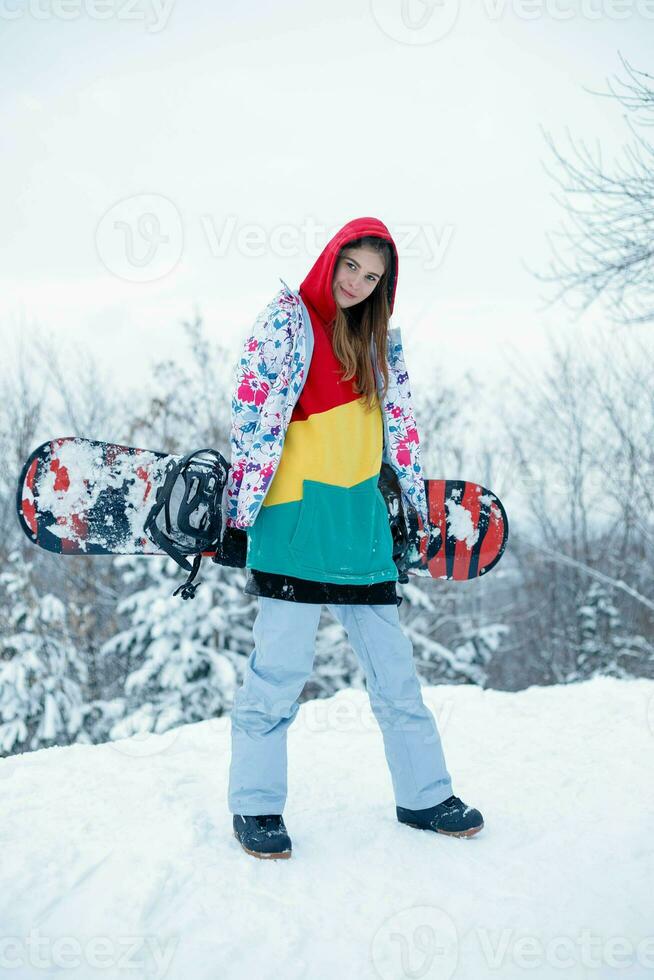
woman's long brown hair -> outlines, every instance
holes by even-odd
[[[389,379],[386,353],[390,310],[388,295],[388,282],[392,269],[392,255],[389,243],[377,237],[366,236],[349,243],[340,250],[337,260],[337,268],[344,250],[368,246],[381,254],[385,268],[372,293],[363,301],[350,308],[343,309],[338,305],[332,333],[332,345],[334,352],[344,369],[341,380],[346,381],[355,378],[354,390],[368,401],[368,409],[375,407],[375,397],[383,401],[387,392]],[[377,361],[383,380],[382,394],[377,393],[377,383],[371,353],[371,338],[374,338],[377,355]]]

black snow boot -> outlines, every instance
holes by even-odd
[[[420,829],[430,830],[447,835],[459,837],[470,837],[479,832],[484,826],[483,817],[479,810],[466,805],[461,799],[453,795],[437,805],[426,809],[413,810],[397,806],[396,811],[398,821]]]
[[[234,835],[239,841],[244,850],[255,857],[272,859],[291,858],[292,845],[281,814],[263,815],[242,815],[234,814],[233,819]]]

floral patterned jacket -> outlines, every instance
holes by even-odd
[[[300,296],[280,280],[284,286],[256,319],[251,335],[247,338],[235,374],[235,383],[231,403],[231,467],[224,497],[226,526],[244,529],[253,525],[274,475],[281,456],[286,430],[307,375],[313,349],[313,329],[308,311]],[[389,373],[389,386],[382,410],[384,437],[383,460],[391,465],[397,475],[404,507],[413,507],[420,516],[423,528],[428,525],[426,496],[420,459],[419,442],[399,328],[390,328],[388,334],[387,354]],[[382,377],[378,367],[373,339],[372,350],[380,394],[382,389]]]

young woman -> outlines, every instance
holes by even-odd
[[[385,224],[367,216],[349,222],[329,241],[295,294],[286,285],[259,316],[238,365],[232,403],[232,466],[227,490],[227,529],[246,531],[249,576],[245,591],[258,596],[258,612],[253,628],[255,646],[249,658],[242,687],[236,693],[231,718],[232,751],[228,799],[235,835],[247,852],[261,858],[291,857],[291,843],[282,815],[287,793],[287,731],[299,708],[297,700],[313,668],[314,642],[323,603],[341,623],[364,671],[372,710],[381,728],[399,822],[453,836],[472,836],[483,827],[482,815],[454,795],[434,717],[423,702],[411,644],[400,626],[392,539],[385,501],[378,485],[382,459],[390,464],[398,477],[404,504],[415,508],[426,527],[427,513],[418,437],[399,330],[389,328],[398,280],[398,250]]]

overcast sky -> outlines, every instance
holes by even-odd
[[[571,156],[566,132],[593,147],[599,139],[606,164],[618,159],[629,134],[619,102],[585,90],[608,91],[608,80],[626,77],[619,52],[638,70],[653,71],[654,0],[481,2],[374,0],[370,3],[222,4],[193,0],[161,4],[78,0],[0,0],[1,69],[0,340],[39,327],[68,344],[87,343],[110,368],[117,384],[134,382],[150,358],[185,357],[180,322],[198,309],[213,334],[235,352],[251,322],[284,280],[295,289],[334,230],[355,216],[374,215],[387,223],[400,249],[400,277],[393,325],[401,326],[413,385],[427,385],[437,367],[454,378],[465,369],[500,376],[510,349],[536,357],[548,331],[590,330],[601,309],[576,326],[562,305],[542,310],[543,288],[524,265],[544,271],[551,253],[545,234],[558,228],[564,215],[552,196],[556,187],[544,168],[555,169],[540,126]]]

